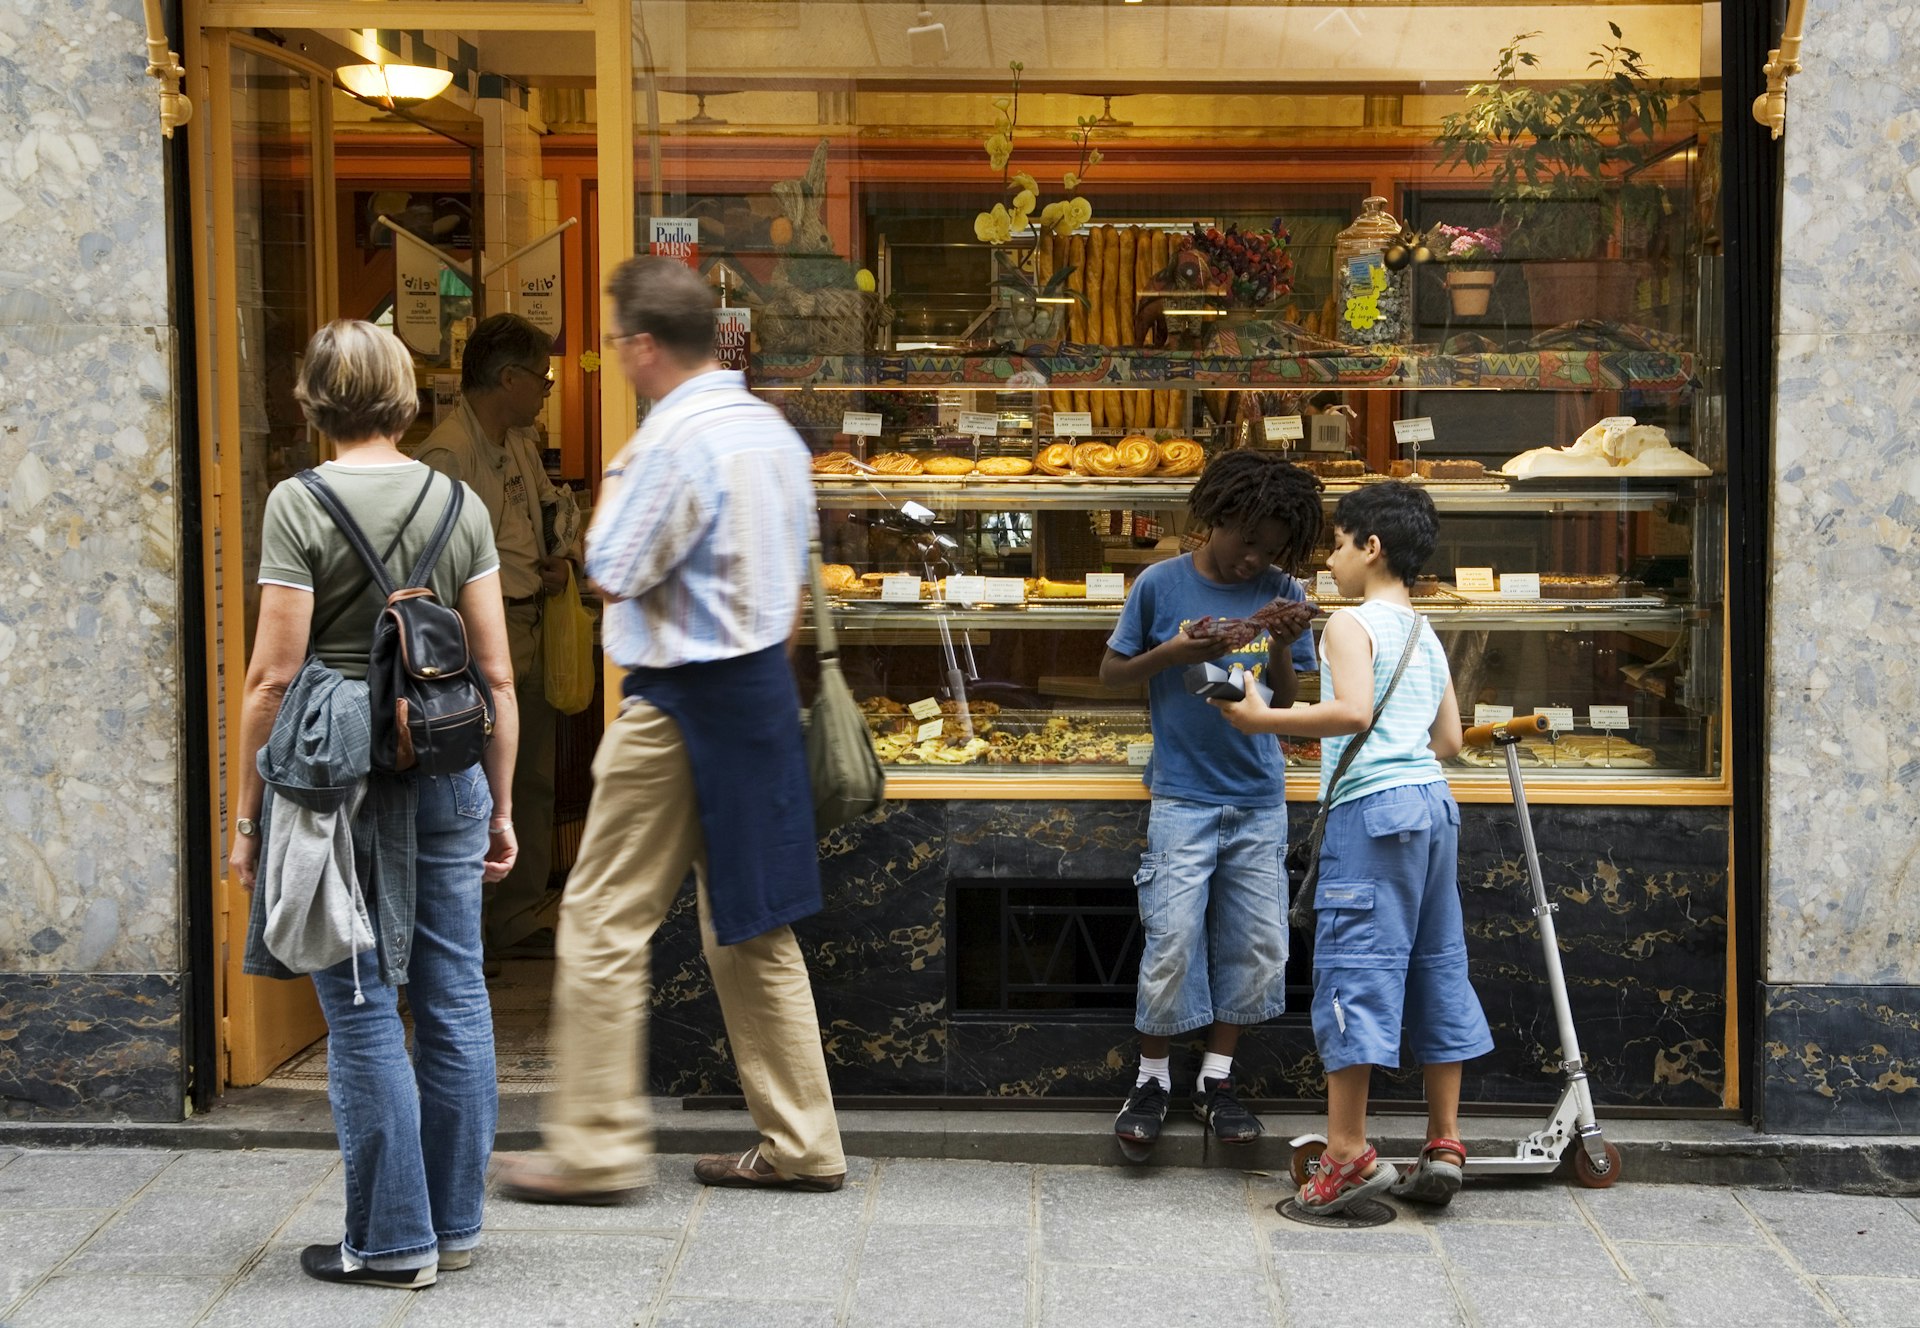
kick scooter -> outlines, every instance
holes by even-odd
[[[1466,1175],[1543,1175],[1557,1170],[1572,1144],[1571,1162],[1574,1179],[1585,1188],[1607,1188],[1619,1181],[1623,1166],[1618,1148],[1606,1140],[1595,1115],[1590,1086],[1574,1028],[1553,918],[1556,907],[1547,897],[1521,779],[1517,747],[1524,739],[1551,734],[1547,717],[1530,715],[1468,729],[1464,743],[1474,748],[1496,747],[1503,752],[1524,848],[1549,987],[1561,1042],[1566,1083],[1544,1127],[1520,1140],[1511,1156],[1468,1157],[1464,1168]],[[1291,1173],[1296,1187],[1307,1184],[1327,1143],[1323,1135],[1309,1134],[1292,1139]],[[1413,1162],[1397,1161],[1402,1168]]]

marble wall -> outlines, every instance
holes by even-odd
[[[1920,253],[1914,246],[1920,177],[1920,10],[1902,0],[1810,0],[1802,72],[1792,79],[1785,146],[1770,627],[1768,829],[1762,1115],[1769,1127],[1920,1130],[1920,1043],[1920,871],[1913,810],[1920,786],[1920,460],[1908,433],[1920,387]],[[1831,1071],[1878,1061],[1872,1072]]]
[[[1145,839],[1145,803],[915,802],[888,803],[876,816],[831,836],[824,860],[826,909],[796,928],[810,965],[836,1091],[843,1096],[1113,1098],[1136,1055],[1129,997],[1104,1010],[967,1011],[955,998],[997,962],[997,928],[983,931],[989,953],[959,940],[967,931],[954,916],[950,882],[1079,882],[1095,888],[1091,896],[1127,913],[1135,903],[1132,879]],[[1602,1103],[1717,1108],[1725,1083],[1728,822],[1722,809],[1535,808],[1535,825],[1583,1049]],[[1559,1038],[1545,983],[1517,827],[1511,807],[1463,807],[1462,873],[1474,980],[1495,1033],[1497,1050],[1468,1069],[1468,1100],[1539,1104],[1555,1096]],[[652,1075],[656,1091],[670,1095],[734,1094],[737,1088],[686,892],[656,941]],[[1290,1014],[1247,1035],[1235,1074],[1250,1095],[1272,1099],[1319,1099],[1324,1091],[1306,1010],[1305,964],[1296,962]],[[1418,1097],[1417,1076],[1399,1073],[1376,1085],[1382,1097]],[[1294,832],[1301,833],[1307,808],[1296,806]],[[1082,981],[1097,975],[1090,961],[1079,966]]]
[[[163,157],[154,81],[146,77],[141,0],[10,0],[0,7],[0,585],[0,769],[0,1108],[6,1114],[177,1116],[181,1106],[179,805],[180,733],[173,398]]]

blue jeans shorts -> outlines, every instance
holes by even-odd
[[[1284,973],[1288,951],[1285,806],[1242,809],[1157,797],[1151,803],[1147,848],[1135,879],[1144,940],[1137,987],[1136,1028],[1148,1036],[1174,1036],[1217,1022],[1245,1025],[1264,1022],[1284,1009]]]
[[[1459,811],[1444,782],[1391,788],[1335,806],[1328,816],[1317,887],[1312,1022],[1322,1060],[1328,1072],[1363,1064],[1398,1067],[1403,1032],[1415,1065],[1462,1061],[1487,1053],[1493,1045],[1484,1013],[1470,983],[1457,871]]]

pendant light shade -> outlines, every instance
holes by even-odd
[[[401,64],[361,64],[340,67],[335,71],[341,83],[356,96],[391,108],[396,104],[424,101],[440,94],[451,84],[451,71],[431,67]]]

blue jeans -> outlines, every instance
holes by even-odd
[[[1288,945],[1285,806],[1240,809],[1158,797],[1151,804],[1147,847],[1136,880],[1144,939],[1136,996],[1136,1029],[1149,1036],[1173,1036],[1217,1022],[1249,1026],[1274,1017],[1283,1012]]]
[[[331,1034],[328,1047],[329,1095],[346,1171],[346,1248],[354,1257],[384,1271],[436,1264],[439,1250],[463,1251],[477,1246],[482,1225],[486,1168],[493,1144],[498,1106],[491,1010],[482,970],[482,869],[492,802],[482,771],[477,767],[450,775],[417,778],[417,912],[407,988],[416,1044],[410,1061],[395,989],[380,982],[373,954],[359,956],[364,1005],[355,1006],[351,961],[312,975]]]

